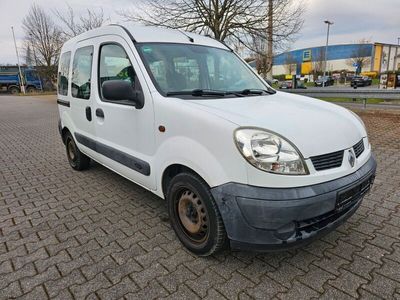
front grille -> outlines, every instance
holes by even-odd
[[[358,143],[353,146],[354,151],[357,158],[363,153],[364,149],[364,145],[363,138],[362,140],[358,142]]]
[[[339,167],[342,165],[344,151],[342,150],[343,151],[339,151],[327,154],[316,156],[310,157],[311,160],[314,166],[315,170],[319,171]]]
[[[325,227],[347,213],[349,211],[356,205],[358,204],[363,197],[369,190],[374,180],[374,176],[370,176],[362,182],[351,188],[347,190],[338,193],[336,203],[336,209],[325,214],[312,218],[296,222],[296,228],[297,236],[301,236],[305,233],[310,233],[317,230],[321,229]]]

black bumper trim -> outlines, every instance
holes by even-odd
[[[360,168],[355,172],[341,178],[315,185],[291,188],[272,188],[258,187],[235,183],[228,183],[211,189],[212,193],[218,206],[233,248],[260,250],[288,248],[303,243],[324,232],[333,230],[351,216],[359,206],[367,189],[363,189],[362,192],[356,193],[357,189],[351,202],[338,210],[336,203],[339,192],[350,190],[359,186],[364,188],[366,183],[371,186],[376,170],[376,161],[372,154],[370,159]],[[304,230],[300,227],[308,225],[312,224]],[[252,245],[249,249],[246,245]]]

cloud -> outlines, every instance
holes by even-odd
[[[298,38],[291,48],[294,49],[324,45],[326,41],[326,35],[327,25],[322,22],[327,19],[334,22],[330,32],[330,44],[353,43],[365,38],[375,42],[395,43],[400,35],[399,0],[337,0],[333,1],[315,0],[308,0],[307,10],[305,16],[305,24]]]
[[[336,23],[331,27],[330,44],[353,43],[364,38],[377,42],[396,43],[400,33],[399,0],[336,0],[332,1],[324,0],[306,0],[307,6],[305,17],[305,23],[296,41],[290,48],[295,49],[324,45],[326,37],[326,26],[323,21],[328,19]],[[33,1],[29,0],[22,0],[12,1],[0,0],[1,21],[0,32],[0,64],[9,63],[16,63],[15,50],[13,44],[10,26],[14,26],[18,47],[22,47],[24,35],[22,28],[22,21]],[[115,11],[132,9],[139,0],[67,0],[63,1],[45,0],[35,0],[36,3],[46,9],[51,13],[54,9],[65,10],[67,3],[78,12],[84,13],[88,9],[103,9],[105,17],[109,17],[112,22],[118,22],[123,20]]]

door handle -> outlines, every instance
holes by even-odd
[[[100,118],[104,118],[104,113],[102,109],[101,108],[97,108],[95,114],[96,112],[96,116]]]
[[[87,120],[90,121],[92,120],[91,107],[86,107],[85,111]]]

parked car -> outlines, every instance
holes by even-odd
[[[234,249],[262,250],[281,249],[301,244],[332,230],[341,224],[357,210],[373,182],[376,164],[363,122],[358,116],[345,108],[319,100],[273,90],[241,58],[219,41],[203,36],[165,28],[138,27],[131,23],[120,25],[109,25],[86,32],[66,42],[61,49],[58,86],[59,129],[70,166],[77,171],[90,168],[90,161],[94,160],[166,200],[172,228],[183,245],[195,254],[205,256],[213,254],[229,245]]]
[[[288,81],[284,81],[280,83],[279,88],[282,89],[291,89],[293,84],[294,83],[290,80],[286,80]]]
[[[354,76],[351,81],[351,87],[369,86],[373,85],[372,84],[372,79],[366,76]]]
[[[317,87],[327,86],[334,85],[334,80],[331,76],[327,76],[323,77],[323,76],[314,81],[314,85]]]
[[[279,85],[279,89],[289,89],[293,88],[293,81],[289,80],[283,82]],[[305,89],[307,88],[304,83],[304,81],[297,80],[297,84],[296,88],[301,89]]]

